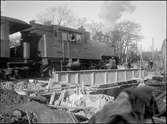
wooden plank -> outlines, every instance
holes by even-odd
[[[122,71],[126,71],[133,70],[138,71],[141,69],[104,69],[100,70],[87,70],[73,71],[56,71],[56,73],[65,73],[63,74],[70,73],[80,73],[93,72],[107,72],[105,71],[111,72]],[[143,68],[142,70],[144,70]]]
[[[124,81],[127,81],[127,75],[126,71],[122,71],[124,72]]]
[[[69,73],[67,73],[66,76],[66,82],[69,83],[70,83],[69,80]]]
[[[118,72],[116,70],[115,74],[116,72],[115,81],[116,82],[118,82]]]
[[[48,105],[49,107],[57,109],[65,109],[70,110],[71,108],[71,111],[80,110],[84,110],[90,107],[72,107],[59,105],[58,106],[56,105]]]
[[[132,77],[134,80],[135,77],[134,70],[132,70]]]
[[[95,83],[95,74],[96,73],[92,72],[91,79],[91,85],[94,85]]]
[[[75,83],[78,84],[79,84],[79,75],[80,74],[76,73],[75,78]]]
[[[104,84],[107,84],[107,70],[104,74]]]
[[[56,93],[57,92],[53,92],[51,96],[49,104],[52,105],[54,101]]]
[[[57,101],[56,100],[54,104],[56,105],[54,106],[58,106],[62,103],[61,102],[64,98],[66,90],[63,90],[60,95],[59,99]]]

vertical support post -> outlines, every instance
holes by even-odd
[[[65,49],[64,40],[62,40],[62,45],[63,57],[63,61],[64,63],[65,53]]]
[[[56,93],[57,92],[53,92],[51,96],[49,104],[52,105],[54,101]]]
[[[53,82],[54,83],[53,79],[49,79],[48,86],[48,90],[49,92],[51,88],[52,90],[53,86]]]
[[[71,59],[70,47],[70,43],[69,40],[67,46],[68,44],[68,58]]]
[[[144,79],[144,77],[145,73],[144,75],[144,70],[142,70],[142,79]]]
[[[142,71],[141,68],[141,66],[139,70],[138,69],[139,73],[139,78],[143,78],[142,77],[141,74],[142,76],[141,71]]]
[[[95,74],[96,73],[92,72],[91,79],[91,85],[94,85],[95,83]]]
[[[104,84],[107,84],[107,72],[108,71],[104,72]]]
[[[118,71],[116,70],[115,74],[116,72],[115,78],[115,82],[119,81],[118,80]]]
[[[125,69],[124,72],[124,81],[127,81],[127,73]]]
[[[58,73],[54,73],[54,77],[56,82],[59,82],[59,74]]]
[[[136,78],[135,77],[134,70],[132,70],[132,79]]]
[[[62,60],[60,60],[61,72],[63,69],[63,67]]]
[[[47,46],[46,41],[46,35],[45,34],[43,35],[44,41],[44,57],[47,57],[47,47],[46,44]]]
[[[76,73],[75,78],[75,83],[78,84],[79,84],[79,75],[80,74]]]
[[[137,74],[137,78],[141,77],[140,76],[139,68],[136,72]]]
[[[68,83],[70,83],[69,80],[69,74],[67,72],[66,77],[67,80],[65,81]]]

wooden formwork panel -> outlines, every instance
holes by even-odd
[[[117,71],[117,81],[120,82],[127,80],[126,79],[126,77],[124,76],[126,76],[124,72],[125,71]]]
[[[103,72],[96,72],[95,75],[95,84],[104,84],[105,82],[105,73]]]
[[[139,77],[139,71],[134,71],[134,77],[137,78]]]
[[[67,82],[68,79],[67,78],[68,74],[64,74],[66,73],[59,75],[59,81],[63,82]]]
[[[67,82],[74,83],[78,83],[76,80],[76,75],[78,74],[75,73],[73,73],[69,75],[69,81]]]
[[[91,72],[89,73],[83,73],[79,74],[79,82],[85,85],[91,85],[93,78],[92,79],[93,76]]]
[[[107,72],[107,83],[117,82],[117,72],[111,71],[112,72]]]
[[[131,71],[126,71],[126,80],[131,80],[133,77],[133,72]]]
[[[144,70],[140,70],[132,69],[130,70],[94,70],[82,71],[78,71],[72,72],[74,71],[66,72],[60,72],[56,73],[55,77],[56,81],[61,82],[71,83],[74,84],[74,83],[78,84],[91,85],[95,85],[110,84],[116,82],[124,82],[132,80],[136,78],[140,78],[140,74],[142,78],[146,75],[144,75]]]

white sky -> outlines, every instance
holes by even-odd
[[[102,1],[1,1],[1,15],[15,18],[23,20],[27,22],[31,20],[37,19],[37,15],[41,13],[44,13],[47,8],[63,4],[68,4],[69,7],[73,9],[74,13],[74,15],[81,17],[87,17],[88,20],[93,20],[98,22],[102,21],[100,17],[99,19],[99,14],[101,10],[101,6],[106,2]],[[141,33],[144,37],[142,41],[142,46],[143,50],[151,50],[152,42],[152,37],[154,40],[154,49],[156,49],[160,50],[162,46],[162,42],[166,37],[166,1],[132,1],[131,4],[137,7],[133,13],[124,13],[120,20],[130,20],[138,23],[142,26],[142,30]],[[112,2],[114,1],[109,1]]]

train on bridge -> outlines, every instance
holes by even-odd
[[[85,70],[96,69],[113,68],[115,69],[118,62],[118,57],[115,55],[113,46],[102,42],[101,43],[94,41],[90,40],[90,33],[86,31],[83,27],[76,29],[65,27],[57,25],[45,25],[39,24],[31,20],[29,24],[21,20],[16,19],[8,17],[1,16],[1,31],[0,54],[0,59],[1,71],[5,72],[5,75],[26,75],[43,74],[49,75],[52,70],[60,71],[73,70]],[[10,35],[17,32],[21,32],[21,38],[19,46],[10,48],[9,34]]]

